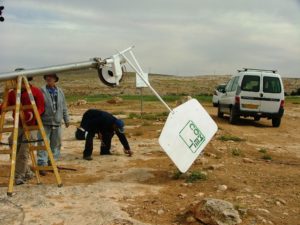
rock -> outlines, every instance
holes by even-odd
[[[181,184],[180,185],[180,186],[187,187],[191,187],[192,185],[192,183],[183,183]]]
[[[197,222],[196,221],[196,219],[192,216],[190,216],[186,218],[186,222],[189,223]]]
[[[157,212],[158,215],[160,215],[164,214],[164,210],[163,209],[159,209]]]
[[[209,166],[204,169],[212,170],[216,170],[221,168],[224,167],[224,164],[213,164]]]
[[[218,191],[225,191],[229,188],[225,185],[219,185],[218,187]]]
[[[212,158],[216,158],[217,157],[216,154],[211,153],[207,152],[205,152],[205,155]]]
[[[260,199],[261,199],[261,196],[256,194],[254,194],[253,197]]]
[[[107,100],[107,103],[112,104],[118,104],[123,102],[123,99],[119,97],[115,97],[112,99]]]
[[[246,163],[254,163],[254,160],[253,160],[249,158],[243,158],[243,162]]]
[[[196,197],[203,197],[205,194],[202,192],[200,192],[194,195]]]
[[[227,149],[227,147],[225,146],[220,146],[222,147],[218,147],[217,150],[222,151],[228,150]]]
[[[203,157],[202,157],[198,160],[197,160],[201,165],[205,165],[209,162],[207,158]]]
[[[266,214],[270,214],[270,211],[266,209],[261,208],[257,208],[259,209],[256,209],[256,211],[261,212]]]
[[[178,210],[180,210],[182,212],[186,210],[186,208],[182,207]]]
[[[83,99],[79,99],[76,103],[77,106],[84,105],[88,104],[87,103],[87,101]]]
[[[280,201],[277,201],[275,202],[277,206],[281,206],[282,205]]]
[[[244,191],[249,193],[252,192],[252,189],[248,187],[247,187],[243,189],[245,190]]]
[[[276,205],[278,201],[280,203],[282,204],[285,205],[288,203],[283,199],[281,198],[276,198]]]
[[[203,223],[209,225],[235,225],[241,223],[242,221],[237,210],[235,210],[233,204],[227,201],[221,200],[220,199],[206,198],[200,202],[194,207],[193,212],[195,218],[199,220]]]
[[[248,210],[247,208],[239,208],[237,209],[239,213],[243,216],[245,216],[247,214]]]
[[[187,197],[187,194],[181,193],[177,196],[182,199],[183,199]]]

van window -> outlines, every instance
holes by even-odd
[[[281,93],[281,85],[280,81],[278,77],[270,77],[266,76],[264,77],[263,78],[263,92],[268,93]]]
[[[236,77],[235,78],[232,85],[231,90],[232,91],[236,91],[237,89],[239,77],[238,76]]]
[[[225,92],[230,92],[234,78],[232,78],[227,84],[225,90],[227,91]]]
[[[255,92],[259,92],[260,88],[260,76],[250,75],[245,75],[243,78],[243,80],[241,85],[241,89],[244,91]]]

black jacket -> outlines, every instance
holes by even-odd
[[[116,117],[115,117],[111,114],[107,112],[95,109],[89,109],[84,113],[80,126],[85,130],[88,132],[95,133],[100,133],[104,136],[107,136],[104,134],[111,133],[116,133],[120,141],[124,147],[125,149],[129,150],[130,148],[127,140],[124,134],[115,129],[114,126],[117,119]]]

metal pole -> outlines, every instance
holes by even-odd
[[[143,119],[143,89],[141,86],[140,90],[141,100],[141,119]]]
[[[67,64],[57,65],[46,67],[42,67],[34,69],[30,69],[26,70],[18,71],[4,73],[0,73],[0,80],[8,80],[16,78],[19,76],[26,76],[26,77],[30,76],[34,76],[45,75],[45,74],[61,72],[79,70],[81,69],[96,68],[101,64],[106,62],[105,60],[99,61],[100,62],[93,60],[88,60],[90,61],[86,61],[80,62]]]
[[[133,64],[129,59],[124,53],[120,53],[126,60],[127,63],[136,71],[138,75],[145,83],[156,96],[165,106],[170,112],[174,112],[173,111],[167,104],[160,96],[156,91],[150,84],[148,81],[146,81],[142,75],[142,74]]]

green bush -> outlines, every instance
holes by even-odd
[[[186,182],[191,183],[196,182],[201,180],[205,180],[207,179],[207,175],[204,173],[200,171],[194,171],[186,177]]]
[[[229,141],[240,142],[245,140],[236,136],[230,135],[222,135],[222,136],[218,138],[218,140],[225,141]]]

